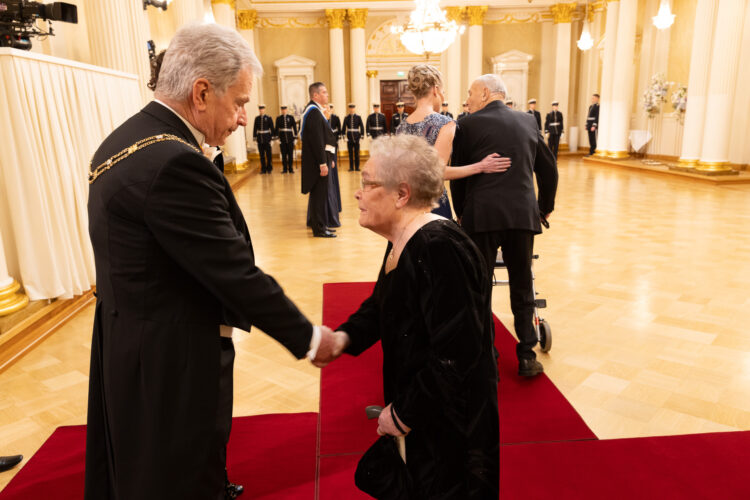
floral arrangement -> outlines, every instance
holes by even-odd
[[[662,104],[666,102],[666,98],[669,87],[673,83],[666,81],[663,74],[659,73],[652,76],[647,89],[643,95],[643,104],[644,108],[650,119],[660,112]]]
[[[687,100],[687,87],[678,83],[676,90],[672,92],[671,98],[671,102],[675,113],[680,115],[681,120],[686,110]]]

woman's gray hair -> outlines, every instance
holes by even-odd
[[[161,67],[155,92],[166,97],[177,100],[183,100],[189,97],[196,79],[205,78],[216,88],[216,92],[221,96],[236,80],[239,72],[245,68],[249,69],[253,76],[259,77],[263,74],[262,66],[250,46],[237,31],[214,23],[206,24],[190,24],[178,30],[168,48]]]
[[[488,89],[490,93],[501,93],[504,98],[507,94],[507,89],[501,77],[495,74],[484,74],[475,80],[480,82]]]
[[[397,189],[400,184],[405,183],[411,187],[411,197],[408,204],[416,207],[433,208],[444,191],[444,165],[441,160],[436,149],[420,136],[402,134],[390,136],[382,136],[373,141],[370,146],[370,158],[377,164],[378,180],[382,182],[387,189]]]

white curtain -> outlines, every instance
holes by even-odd
[[[68,298],[90,289],[95,280],[94,260],[88,234],[87,202],[89,161],[104,137],[139,109],[143,101],[138,78],[134,75],[37,54],[2,48],[0,53],[0,139],[0,226],[9,270],[22,284],[30,299]]]

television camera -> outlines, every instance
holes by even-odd
[[[66,2],[54,2],[47,4],[33,1],[21,0],[0,0],[0,47],[10,47],[23,50],[31,50],[31,37],[44,37],[54,35],[50,22],[48,32],[36,26],[36,20],[40,18],[47,21],[60,21],[70,23],[78,23],[77,6]]]

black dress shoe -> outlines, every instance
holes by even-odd
[[[327,230],[323,232],[313,232],[313,236],[315,237],[330,238],[334,238],[338,236],[330,231]]]
[[[241,495],[244,491],[244,487],[241,485],[234,484],[228,481],[227,481],[225,485],[225,499],[234,499]]]
[[[540,362],[535,359],[527,358],[519,360],[519,368],[518,375],[525,377],[531,377],[536,376],[544,372],[543,366]]]
[[[16,455],[14,456],[0,456],[0,472],[8,470],[14,467],[22,461],[24,455]]]

